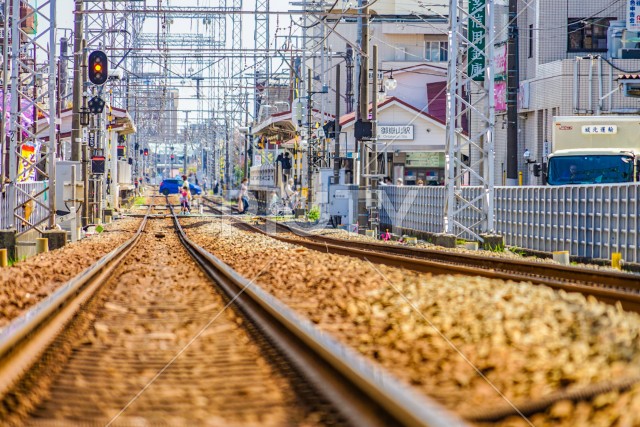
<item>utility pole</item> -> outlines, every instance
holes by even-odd
[[[377,228],[379,223],[377,206],[378,200],[377,194],[378,186],[378,162],[377,139],[377,121],[378,101],[377,97],[378,91],[378,45],[372,45],[372,60],[373,78],[371,91],[372,105],[371,121],[372,127],[372,138],[371,136],[372,150],[371,163],[369,168],[371,179],[371,203],[369,221],[369,229],[374,230],[377,236]]]
[[[83,0],[75,0],[74,29],[74,68],[72,118],[72,125],[71,146],[72,150],[71,161],[80,161],[82,156],[82,128],[80,122],[80,111],[82,100],[84,85],[84,81],[82,73],[83,55],[83,14],[84,4]]]
[[[507,165],[507,180],[506,184],[510,186],[518,184],[518,127],[517,104],[517,95],[519,88],[518,58],[517,54],[518,36],[517,13],[518,9],[517,0],[509,0],[509,23],[508,30],[507,59]]]
[[[361,28],[361,43],[360,48],[362,52],[360,62],[359,99],[357,124],[358,120],[364,123],[368,123],[368,88],[369,84],[368,73],[369,24],[369,8],[367,0],[360,0],[359,6],[362,6],[359,13],[359,24]],[[368,152],[365,139],[361,138],[359,142],[360,154],[359,162],[360,166],[360,177],[359,181],[357,221],[359,228],[359,232],[361,232],[360,227],[364,226],[368,223],[368,219],[366,201],[366,191],[369,187],[369,183],[367,178]]]

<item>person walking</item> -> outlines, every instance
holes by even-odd
[[[297,199],[298,193],[294,188],[294,181],[291,177],[286,184],[285,189],[285,197],[290,207],[295,214],[295,210],[297,207]]]
[[[282,165],[284,177],[285,180],[289,179],[291,176],[292,162],[290,157],[289,152],[285,152],[284,159],[283,157]]]
[[[186,215],[190,213],[190,205],[191,193],[190,193],[188,184],[185,182],[180,192],[181,214],[182,214]]]
[[[244,177],[241,183],[240,191],[238,196],[239,212],[241,214],[245,214],[249,208],[248,191],[248,179]]]

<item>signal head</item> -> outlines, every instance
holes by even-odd
[[[89,68],[88,72],[89,76],[89,80],[96,85],[101,85],[105,83],[108,77],[108,59],[105,53],[102,51],[97,50],[90,53],[88,61],[89,63]]]

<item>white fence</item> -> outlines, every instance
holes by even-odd
[[[8,187],[6,184],[0,197],[0,229],[8,229],[16,225],[13,216],[13,206],[9,206]],[[45,181],[37,181],[17,184],[18,189],[17,194],[18,207],[28,200],[27,194],[36,194],[44,190],[46,183]],[[37,203],[32,203],[33,210],[29,219],[30,223],[37,223],[49,216],[49,210]],[[44,205],[48,207],[48,191],[38,196],[37,200]],[[16,229],[19,233],[28,228],[20,222],[16,226]],[[24,217],[24,208],[20,207],[17,213]]]
[[[534,250],[546,251],[569,250],[572,255],[594,258],[610,258],[613,252],[621,252],[623,259],[632,262],[640,262],[640,217],[638,200],[640,196],[640,184],[617,184],[609,185],[551,186],[495,187],[496,232],[504,236],[506,244]],[[381,223],[395,227],[431,233],[443,232],[443,218],[445,194],[445,187],[385,186],[382,195]],[[463,187],[462,192],[479,192],[479,187]],[[477,221],[478,217],[472,214],[465,222],[469,224]]]

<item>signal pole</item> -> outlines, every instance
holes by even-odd
[[[83,35],[83,0],[75,0],[74,29],[74,57],[73,86],[72,125],[71,146],[72,150],[71,157],[71,161],[80,161],[82,156],[82,129],[80,121],[80,110],[82,102],[83,82],[82,68],[83,56],[83,47],[82,43]]]
[[[361,39],[360,48],[362,52],[360,63],[359,95],[358,118],[362,123],[368,123],[368,88],[369,84],[368,73],[369,25],[369,8],[367,0],[359,0],[359,6],[365,6],[360,9],[359,23],[361,34]],[[368,152],[365,139],[359,140],[359,149],[360,157],[359,161],[360,169],[360,174],[358,194],[358,204],[357,215],[358,231],[361,232],[360,227],[368,224],[368,219],[366,201],[366,191],[368,188],[367,170],[368,162]]]

